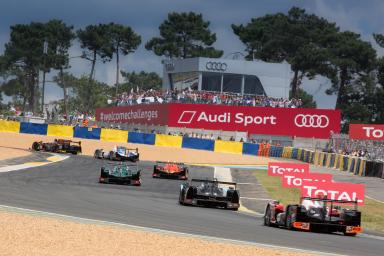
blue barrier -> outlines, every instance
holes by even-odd
[[[242,152],[243,154],[254,155],[258,155],[259,148],[259,144],[247,143],[243,143],[243,148]]]
[[[184,137],[182,141],[182,148],[186,148],[195,149],[205,150],[214,151],[214,140],[205,139],[195,138]]]
[[[79,127],[75,127],[74,130],[74,137],[78,138],[91,139],[99,140],[100,138],[101,128],[97,128]]]
[[[155,143],[155,134],[140,133],[134,132],[129,132],[128,135],[128,142],[131,143],[143,144],[154,145]]]
[[[343,156],[343,171],[347,171],[348,167],[348,156]]]
[[[47,131],[48,125],[46,124],[27,123],[22,122],[20,125],[20,133],[35,134],[43,135],[47,135]]]
[[[292,154],[291,158],[293,159],[297,159],[298,151],[298,149],[297,148],[293,148],[292,150]]]

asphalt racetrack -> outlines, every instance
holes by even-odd
[[[153,163],[147,162],[140,162],[142,173],[142,186],[138,187],[104,184],[98,183],[102,160],[97,160],[91,157],[79,156],[71,156],[68,160],[48,165],[19,171],[0,173],[0,204],[93,219],[102,220],[173,231],[260,243],[331,253],[353,255],[382,255],[384,244],[383,240],[370,237],[346,237],[342,235],[302,232],[266,227],[262,225],[262,218],[228,210],[197,207],[182,206],[178,204],[179,186],[182,181],[157,179],[152,178]],[[197,178],[213,177],[214,173],[213,168],[207,167],[190,167],[190,176]]]

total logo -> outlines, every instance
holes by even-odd
[[[294,122],[297,127],[314,128],[324,128],[328,127],[329,123],[330,123],[329,118],[325,115],[315,115],[303,114],[299,114],[295,116]]]
[[[384,130],[379,129],[375,129],[375,127],[364,127],[362,128],[365,132],[365,136],[368,138],[374,137],[375,138],[384,138]]]
[[[236,113],[233,118],[229,112],[218,114],[208,114],[204,111],[197,113],[197,111],[183,111],[179,118],[178,123],[181,124],[190,124],[194,122],[220,123],[231,123],[233,119],[235,124],[241,124],[245,127],[252,124],[261,125],[259,124],[266,125],[268,124],[273,125],[277,125],[277,117],[273,115],[267,116],[256,116],[246,115],[243,113]]]

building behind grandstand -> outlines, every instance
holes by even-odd
[[[252,61],[225,59],[207,58],[196,57],[198,58],[177,59],[167,60],[163,60],[163,81],[162,86],[164,90],[171,90],[175,89],[182,90],[189,88],[192,90],[198,90],[218,92],[266,96],[276,98],[289,98],[290,81],[292,76],[289,63],[270,63],[259,61]]]

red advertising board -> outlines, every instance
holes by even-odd
[[[306,196],[312,197],[327,196],[328,199],[342,200],[349,201],[353,201],[357,200],[358,205],[364,205],[365,191],[365,184],[340,183],[328,182],[322,182],[315,184],[304,180],[301,189],[301,197],[308,197]]]
[[[361,124],[350,124],[349,129],[349,138],[351,139],[366,140],[373,140],[384,141],[384,124],[379,125]]]
[[[309,172],[309,164],[305,163],[299,163],[279,162],[269,162],[268,165],[268,176],[282,176],[288,174],[308,174]]]
[[[312,184],[316,184],[320,182],[332,182],[332,178],[333,176],[332,174],[316,173],[299,173],[295,174],[284,174],[282,177],[282,186],[286,188],[301,188],[303,182],[311,182]]]
[[[141,105],[123,106],[116,107],[102,108],[96,109],[96,121],[115,123],[129,123],[155,125],[167,125],[168,121],[168,105],[154,104],[145,104]]]
[[[169,104],[169,118],[168,125],[171,127],[181,127],[213,130],[236,131],[242,131],[251,134],[285,135],[290,136],[324,138],[329,138],[331,130],[337,134],[340,130],[340,111],[336,110],[313,109],[295,108],[275,108],[259,107],[237,106],[214,105],[196,104]]]

